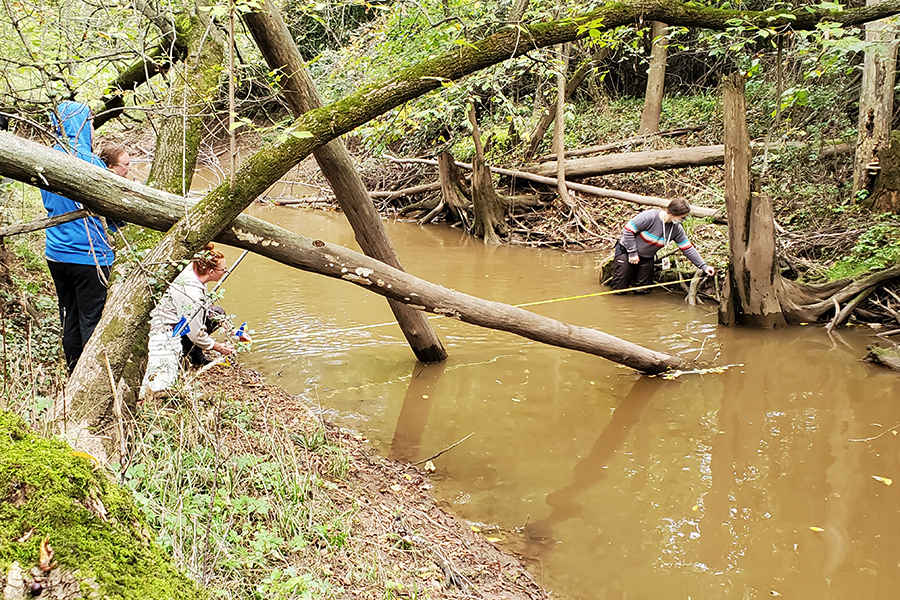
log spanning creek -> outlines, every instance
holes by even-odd
[[[436,497],[503,547],[523,557],[542,584],[561,598],[820,598],[895,598],[900,585],[900,383],[896,373],[859,362],[873,334],[865,329],[842,328],[830,337],[820,325],[764,331],[717,327],[714,305],[690,307],[679,296],[658,290],[647,296],[593,296],[532,305],[528,311],[592,328],[720,370],[684,374],[673,380],[644,376],[600,358],[439,317],[430,320],[451,357],[443,364],[417,364],[384,299],[355,285],[292,269],[250,254],[226,283],[222,305],[255,332],[254,349],[239,360],[287,390],[305,397],[332,421],[363,433],[385,456],[414,463],[451,448],[433,460]],[[450,228],[388,222],[388,232],[407,271],[438,284],[491,300],[517,305],[597,293],[597,255],[511,247],[489,247]],[[341,213],[254,206],[249,213],[298,233],[357,249],[352,232]]]

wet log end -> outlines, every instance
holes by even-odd
[[[889,348],[885,348],[875,345],[867,346],[867,354],[863,360],[872,363],[884,366],[896,371],[900,371],[900,349],[896,346]]]

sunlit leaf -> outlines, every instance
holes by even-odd
[[[817,532],[823,532],[824,530],[825,529],[815,526],[811,526],[808,528],[812,531]]]
[[[888,486],[892,485],[892,479],[875,475],[873,475],[872,478],[883,483]]]

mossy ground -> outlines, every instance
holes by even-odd
[[[105,471],[96,469],[88,458],[76,455],[62,442],[38,436],[31,432],[22,420],[8,412],[0,412],[0,572],[4,577],[12,564],[17,563],[27,572],[41,563],[41,544],[45,539],[54,552],[53,559],[61,570],[74,573],[86,595],[113,598],[157,599],[203,598],[207,595],[174,567],[169,557],[154,544],[143,517],[128,492],[113,482]]]

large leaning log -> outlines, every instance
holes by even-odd
[[[648,349],[593,329],[565,323],[501,303],[482,299],[428,282],[346,248],[297,235],[254,217],[240,214],[216,240],[249,250],[295,268],[345,280],[381,295],[431,313],[446,316],[483,327],[505,331],[540,342],[596,355],[646,373],[658,373],[677,366],[682,362],[678,357]],[[81,160],[12,135],[0,132],[0,174],[46,189],[51,189],[81,203],[101,215],[165,231],[181,218],[191,204],[184,198],[162,192],[122,178]]]
[[[365,254],[402,270],[402,266],[351,157],[342,141],[337,138],[313,152],[321,170],[330,183],[341,208],[352,227],[358,244]],[[265,0],[258,10],[244,13],[242,17],[270,68],[283,73],[282,92],[293,113],[298,117],[309,110],[322,107],[323,103],[285,24],[271,0]],[[389,300],[389,304],[397,322],[418,360],[425,362],[441,362],[448,356],[437,335],[423,315],[405,305]]]

